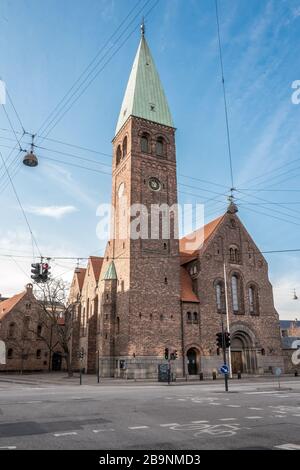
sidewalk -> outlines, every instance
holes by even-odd
[[[33,385],[79,385],[79,374],[75,373],[72,377],[68,377],[66,372],[48,372],[46,373],[27,373],[22,374],[0,373],[0,382]],[[159,382],[154,379],[138,379],[100,378],[100,384],[97,383],[97,376],[93,374],[83,374],[82,379],[82,384],[91,386],[120,385],[134,385],[138,386],[157,385],[166,385],[166,382]],[[264,382],[277,383],[278,379],[273,375],[266,375],[264,376],[245,376],[241,379],[234,378],[230,379],[230,383],[242,384],[245,383],[259,383]],[[171,385],[199,385],[218,384],[223,383],[223,377],[219,377],[215,380],[207,379],[200,381],[198,376],[195,378],[186,380],[185,378],[179,378]],[[295,377],[292,375],[282,375],[280,379],[281,381],[296,382],[300,383],[300,377]]]

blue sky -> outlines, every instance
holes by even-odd
[[[91,61],[131,11],[131,15],[99,56],[98,60],[108,53],[95,70],[96,78],[75,103],[70,99],[71,108],[50,132],[48,137],[107,154],[102,155],[77,149],[48,140],[40,140],[39,158],[41,164],[35,169],[28,169],[17,160],[11,168],[14,181],[41,250],[46,256],[84,256],[102,254],[105,244],[96,238],[96,209],[100,202],[110,202],[110,167],[111,143],[124,91],[139,40],[138,27],[118,51],[119,45],[139,23],[141,16],[155,5],[146,19],[146,36],[160,74],[177,129],[177,153],[180,202],[198,202],[215,197],[206,207],[207,221],[224,212],[227,203],[224,195],[230,186],[230,178],[218,51],[214,0],[158,0],[125,0],[1,0],[0,19],[0,76],[5,81],[26,132],[35,133]],[[219,0],[220,22],[232,149],[234,186],[246,193],[236,193],[239,203],[239,215],[260,248],[264,250],[299,248],[300,218],[300,192],[274,190],[300,189],[299,128],[300,107],[291,103],[292,82],[300,78],[299,34],[300,28],[300,0]],[[24,219],[2,169],[0,175],[1,222],[0,227],[0,254],[32,254],[31,242]],[[300,289],[299,253],[267,255],[277,308],[282,318],[293,318],[300,315],[300,302],[292,302],[293,287]],[[0,293],[9,295],[21,290],[26,280],[24,272],[29,272],[31,259],[0,257]],[[17,152],[9,153],[15,142],[12,132],[0,130],[0,149],[9,166],[16,158]],[[74,263],[56,260],[53,267],[55,274],[65,273],[70,276]],[[11,105],[7,102],[6,109],[14,128],[21,132],[21,127]],[[104,173],[97,173],[54,161],[49,158],[96,169]],[[9,122],[0,108],[0,129],[9,129]],[[95,161],[87,162],[57,152],[69,153]],[[282,203],[262,205],[265,201],[256,198]],[[116,44],[116,39],[132,23]],[[189,177],[202,179],[211,183],[193,180]],[[25,135],[22,146],[30,141]]]

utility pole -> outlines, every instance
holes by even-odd
[[[226,270],[225,259],[224,257],[224,279],[225,297],[226,317],[227,328],[227,332],[230,333],[229,316],[228,294],[227,281]],[[230,378],[232,378],[232,369],[231,350],[231,346],[229,346],[228,350],[228,354],[229,370]],[[222,321],[222,326],[223,324],[223,319]]]

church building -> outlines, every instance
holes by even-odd
[[[120,235],[120,226],[126,221],[125,225],[130,227],[132,207],[142,204],[147,213],[147,224],[151,225],[151,208],[160,206],[177,207],[177,195],[175,127],[164,91],[143,31],[130,75],[121,108],[113,141],[112,202],[114,210],[112,221],[112,233],[103,257],[90,257],[86,269],[77,268],[72,281],[70,299],[76,306],[72,344],[73,367],[79,369],[79,351],[83,351],[82,363],[86,372],[94,373],[99,366],[101,376],[134,378],[157,377],[158,365],[165,362],[165,350],[176,352],[177,358],[172,363],[173,371],[179,376],[203,374],[211,377],[213,371],[219,369],[224,360],[216,342],[216,334],[221,331],[223,319],[224,329],[229,328],[231,336],[231,360],[233,373],[262,374],[283,365],[278,314],[274,306],[272,287],[269,280],[267,263],[239,218],[235,204],[231,202],[226,212],[194,233],[204,241],[194,249],[190,248],[191,235],[178,240],[175,214],[171,221],[169,237],[159,229],[156,237],[134,237],[130,230]]]

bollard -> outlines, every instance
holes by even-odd
[[[298,377],[298,372],[299,371],[295,370],[294,375],[296,377]]]
[[[242,378],[241,373],[241,371],[238,371],[237,374],[237,378],[240,379]]]
[[[217,376],[215,371],[213,371],[212,374],[213,380],[216,380]]]
[[[202,381],[204,380],[204,377],[203,372],[200,372],[199,376],[199,380]]]

